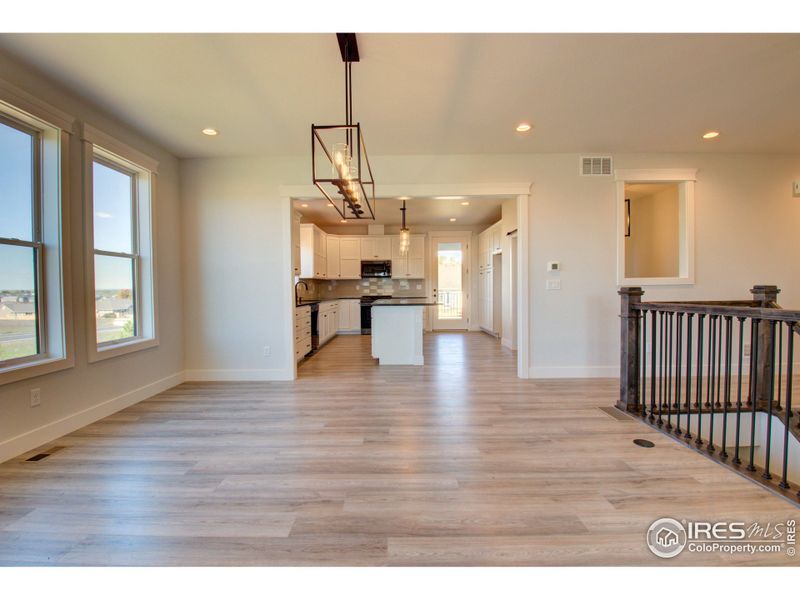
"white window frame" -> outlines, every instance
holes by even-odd
[[[32,242],[6,241],[10,244],[37,248],[37,309],[40,351],[37,355],[0,362],[0,385],[43,375],[74,366],[73,337],[71,311],[69,208],[69,141],[75,124],[72,117],[8,83],[0,79],[0,112],[6,120],[37,135],[35,160],[38,173],[35,184],[34,215],[36,233]]]
[[[159,345],[156,277],[155,224],[155,183],[158,166],[156,161],[85,123],[82,129],[83,155],[83,176],[85,231],[86,314],[88,359],[90,363],[155,347]],[[96,250],[94,240],[94,218],[93,173],[95,160],[132,176],[134,182],[132,191],[133,201],[132,216],[133,242],[130,254]],[[95,255],[116,256],[132,259],[134,263],[133,283],[135,336],[121,340],[98,343],[96,331]]]
[[[695,203],[694,192],[697,169],[623,169],[615,171],[616,191],[617,284],[621,286],[691,285],[695,284]],[[625,183],[666,183],[678,183],[679,195],[679,273],[677,277],[625,277],[625,238],[627,214],[625,203]]]

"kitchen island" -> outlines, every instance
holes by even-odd
[[[424,365],[423,347],[424,307],[437,305],[424,299],[407,298],[379,299],[374,302],[371,309],[372,331],[372,356],[379,360],[379,365]]]

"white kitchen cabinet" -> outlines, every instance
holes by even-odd
[[[494,254],[502,252],[502,222],[498,222],[492,227],[491,234],[491,249]]]
[[[340,248],[340,238],[337,236],[329,235],[326,242],[327,252],[326,260],[327,270],[327,279],[341,279]]]
[[[360,333],[361,329],[361,313],[360,300],[356,299],[339,300],[339,306],[338,313],[339,317],[338,324],[338,332],[343,333]]]
[[[315,279],[327,279],[327,235],[321,230],[313,224],[302,224],[300,227],[300,239],[301,243],[300,254],[301,263],[300,274],[300,278]]]
[[[328,301],[319,303],[318,322],[319,346],[321,347],[336,335],[338,328],[339,311],[340,301]]]
[[[309,306],[302,306],[295,309],[295,336],[294,340],[295,358],[298,361],[305,357],[311,350],[311,319]]]
[[[340,237],[340,258],[344,260],[361,260],[361,239],[357,237]]]
[[[296,277],[301,275],[301,213],[295,211],[293,212],[292,227],[292,263],[293,273]]]
[[[410,239],[409,248],[408,252],[405,256],[400,253],[400,236],[392,236],[391,240],[392,252],[392,279],[424,279],[425,275],[425,266],[424,256],[425,236],[421,235],[412,235]]]
[[[348,259],[340,258],[340,279],[361,279],[361,259]]]
[[[391,239],[387,236],[366,236],[361,238],[361,260],[391,260]]]

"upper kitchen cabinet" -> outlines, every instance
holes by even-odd
[[[327,279],[341,279],[340,240],[339,236],[329,235],[327,237],[327,254],[326,258],[327,272]]]
[[[293,275],[297,276],[301,276],[301,222],[301,214],[297,211],[293,212],[292,225],[292,263]]]
[[[391,240],[392,279],[424,279],[425,275],[424,263],[425,247],[425,235],[412,235],[410,239],[409,252],[405,255],[401,255],[400,250],[400,240],[399,236],[392,236]]]
[[[361,261],[361,239],[357,237],[339,237],[340,244],[339,253],[340,262],[339,271],[339,278],[344,279],[361,279],[361,273],[360,265]]]
[[[367,236],[361,238],[361,242],[360,247],[362,260],[391,260],[391,238],[386,236]]]
[[[313,224],[300,224],[301,256],[301,262],[300,277],[310,279],[324,279],[328,278],[327,267],[327,234]]]

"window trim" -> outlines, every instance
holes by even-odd
[[[31,378],[74,367],[70,263],[69,195],[70,139],[75,121],[71,116],[45,103],[0,79],[0,112],[3,122],[27,132],[35,132],[37,136],[35,163],[35,174],[34,241],[4,239],[7,244],[35,248],[37,264],[37,300],[39,352],[35,355],[5,361],[0,368],[0,385]]]
[[[616,193],[616,203],[617,271],[617,285],[622,286],[662,286],[695,285],[695,184],[697,176],[697,169],[615,169]],[[679,275],[675,277],[625,277],[625,183],[679,183],[679,209],[683,214],[685,225],[680,242],[680,258]]]
[[[88,361],[91,363],[159,346],[156,263],[155,182],[158,163],[135,149],[131,148],[87,124],[82,126],[85,239],[86,324]],[[115,256],[132,259],[134,263],[134,337],[97,343],[95,287],[95,259],[96,255]],[[132,176],[132,245],[130,254],[99,250],[94,246],[94,218],[93,173],[94,161]]]

